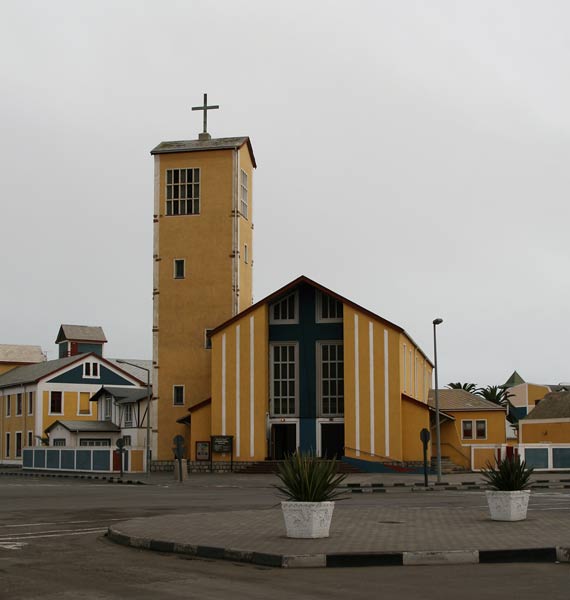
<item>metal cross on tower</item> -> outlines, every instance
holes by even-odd
[[[207,131],[207,111],[214,109],[219,109],[219,105],[215,105],[207,106],[207,93],[204,93],[203,100],[203,106],[192,107],[192,111],[200,110],[203,111],[203,132],[199,135],[199,139],[210,139],[210,136]]]

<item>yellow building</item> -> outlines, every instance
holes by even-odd
[[[507,412],[506,408],[462,389],[438,389],[440,412],[441,454],[460,468],[477,470],[483,467],[487,461],[493,462],[500,455],[501,449],[506,443]],[[435,397],[433,389],[430,393],[430,406],[435,407]]]
[[[324,457],[341,456],[362,466],[372,463],[379,469],[387,463],[416,463],[422,460],[421,429],[430,427],[428,396],[433,364],[401,327],[305,277],[300,277],[220,325],[211,332],[212,383],[211,399],[190,410],[190,459],[198,459],[197,451],[214,436],[232,436],[233,460],[251,462],[282,458],[298,448]],[[230,455],[221,453],[213,455],[213,460],[227,461]]]
[[[150,152],[154,157],[154,226],[153,327],[153,392],[157,429],[156,446],[153,459],[172,460],[173,436],[185,433],[185,426],[177,422],[187,414],[188,408],[210,397],[211,379],[211,353],[208,331],[252,305],[253,228],[252,215],[252,183],[255,160],[250,140],[246,137],[212,139],[205,133],[197,140],[161,143]]]

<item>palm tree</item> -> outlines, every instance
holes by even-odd
[[[490,385],[485,388],[479,388],[474,392],[478,395],[487,400],[504,407],[509,407],[510,403],[509,399],[513,396],[507,389],[499,386],[492,386]]]
[[[477,392],[477,388],[476,384],[472,383],[463,383],[457,382],[455,383],[450,383],[445,387],[452,389],[462,389],[467,391],[471,393],[475,393]]]

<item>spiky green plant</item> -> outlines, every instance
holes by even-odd
[[[318,502],[329,501],[343,498],[344,491],[337,489],[347,476],[338,473],[337,462],[335,458],[330,461],[324,461],[318,458],[312,453],[295,452],[287,457],[278,467],[277,477],[281,480],[281,485],[275,486],[284,496],[287,500],[305,502]]]
[[[493,490],[502,491],[518,491],[528,489],[531,484],[530,478],[534,470],[532,467],[527,467],[526,462],[520,460],[519,456],[514,457],[508,457],[499,461],[494,465],[488,461],[481,474]]]
[[[477,385],[474,383],[472,383],[450,382],[446,387],[450,389],[462,389],[467,391],[471,393],[475,393],[477,389]]]

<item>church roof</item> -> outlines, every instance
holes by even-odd
[[[524,379],[518,374],[516,370],[515,370],[505,383],[501,386],[500,387],[504,388],[508,388],[513,387],[520,384],[525,383]]]
[[[522,421],[530,421],[538,419],[544,420],[549,419],[570,418],[570,392],[550,392],[536,405]]]
[[[151,150],[151,155],[171,153],[188,152],[216,150],[237,149],[241,148],[245,144],[247,144],[251,159],[254,167],[257,167],[250,138],[246,136],[241,137],[218,138],[207,140],[194,140],[172,141],[162,142]]]
[[[495,410],[501,410],[505,412],[506,408],[467,391],[462,389],[446,389],[438,389],[438,397],[440,409],[453,412],[457,410],[462,411]],[[428,402],[431,407],[435,406],[435,390],[429,390]]]
[[[229,325],[255,310],[260,306],[264,304],[270,303],[289,291],[294,289],[301,284],[305,283],[334,298],[340,302],[357,310],[391,327],[400,333],[404,333],[417,348],[422,355],[432,367],[434,366],[432,362],[405,330],[401,327],[331,290],[303,275],[302,275],[239,313],[218,326],[208,333],[210,337],[214,335]]]
[[[77,341],[102,343],[107,342],[103,329],[99,326],[92,326],[76,325],[62,324],[61,326],[55,344],[59,343],[63,341]]]
[[[20,363],[25,364],[42,362],[46,360],[44,355],[40,346],[30,345],[20,345],[0,344],[0,363]]]

